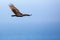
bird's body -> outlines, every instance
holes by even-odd
[[[12,4],[8,6],[10,7],[10,8],[15,15],[11,15],[14,16],[20,17],[27,16],[31,16],[28,14],[23,14]]]

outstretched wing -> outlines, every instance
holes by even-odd
[[[22,16],[22,13],[12,4],[9,5],[9,6],[12,11],[12,13],[13,11],[15,15],[18,16]]]

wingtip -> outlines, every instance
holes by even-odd
[[[11,2],[9,5],[10,6],[14,6]]]

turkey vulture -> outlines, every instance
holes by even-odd
[[[19,17],[28,16],[32,16],[29,14],[23,14],[12,4],[9,5],[9,6],[12,11],[15,15],[11,15],[14,16]]]

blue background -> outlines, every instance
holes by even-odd
[[[60,0],[1,0],[0,3],[0,40],[60,40]],[[32,16],[27,16],[29,17],[25,16],[27,17],[11,17],[12,14],[13,16],[13,12],[10,10],[9,5],[10,3],[14,4],[22,13],[32,14]]]

